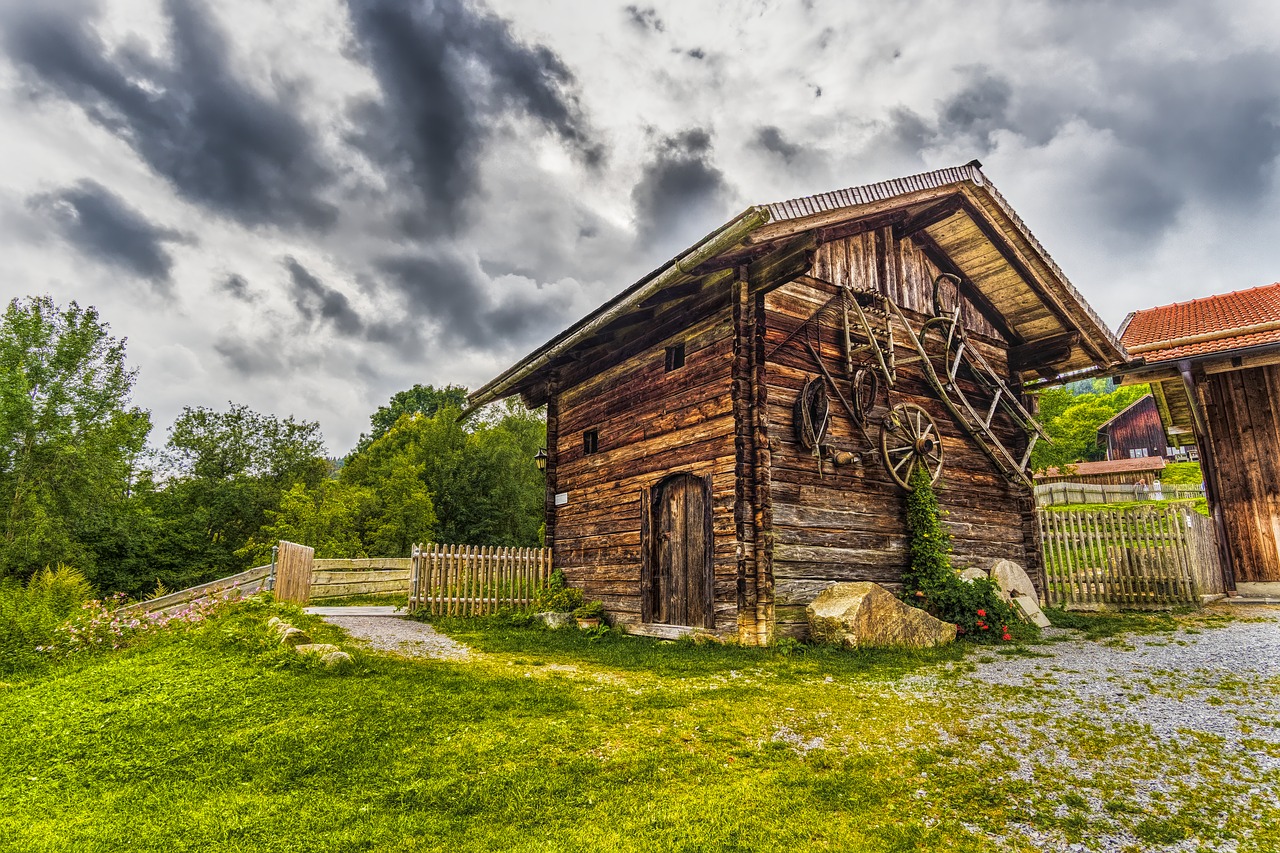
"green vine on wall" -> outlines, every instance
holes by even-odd
[[[911,489],[907,498],[907,520],[909,564],[903,574],[903,595],[907,603],[925,610],[937,618],[956,624],[960,635],[981,642],[1011,641],[1015,634],[1027,630],[1018,623],[1012,608],[1001,599],[996,584],[989,579],[962,580],[951,566],[951,538],[942,523],[942,513],[930,477],[923,466],[917,466],[910,479]]]

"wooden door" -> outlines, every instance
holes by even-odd
[[[645,548],[647,558],[642,576],[645,587],[644,621],[685,626],[714,628],[711,494],[710,479],[682,473],[669,476],[655,487],[646,503],[649,515]]]

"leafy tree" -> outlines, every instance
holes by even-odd
[[[28,575],[40,568],[66,562],[92,572],[96,554],[85,534],[118,518],[124,510],[150,428],[149,413],[129,404],[136,372],[125,368],[125,341],[112,337],[93,307],[83,308],[73,302],[63,309],[44,296],[11,301],[0,323],[0,515],[0,574]]]
[[[461,410],[466,407],[467,388],[460,386],[448,385],[441,389],[428,385],[415,384],[413,388],[395,393],[387,405],[379,407],[370,417],[371,433],[361,435],[353,454],[363,452],[375,441],[384,435],[405,415],[419,414],[428,418],[445,409],[451,408]]]
[[[252,545],[270,521],[269,513],[279,510],[284,494],[298,484],[312,489],[322,482],[329,466],[323,456],[323,441],[317,423],[264,415],[232,402],[226,412],[187,406],[171,428],[164,455],[169,475],[162,488],[148,496],[149,506],[160,521],[161,533],[155,544],[157,566],[165,569],[155,575],[169,587],[228,575],[247,568],[259,550]]]
[[[1031,464],[1034,469],[1057,467],[1080,461],[1095,461],[1105,456],[1105,447],[1098,445],[1097,432],[1102,424],[1149,392],[1148,385],[1120,386],[1112,390],[1108,380],[1095,380],[1087,385],[1075,383],[1071,386],[1048,389],[1039,395],[1039,419],[1054,443],[1039,442],[1034,449]]]

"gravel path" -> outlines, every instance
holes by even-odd
[[[1134,822],[1108,819],[1108,792],[1123,791],[1145,815],[1162,814],[1170,802],[1197,803],[1209,821],[1227,821],[1232,814],[1256,814],[1259,802],[1275,802],[1280,795],[1280,607],[1227,610],[1238,622],[1186,626],[1172,633],[1129,635],[1099,642],[1068,639],[1034,646],[1037,657],[989,657],[959,683],[962,692],[986,693],[1006,687],[991,706],[976,706],[970,721],[980,729],[996,733],[1003,752],[1016,760],[1018,767],[1009,777],[1033,783],[1049,800],[1064,794],[1053,789],[1064,782],[1085,801],[1076,807],[1092,826],[1087,842],[1070,843],[1057,833],[1042,834],[1029,826],[1015,827],[1022,839],[1042,851],[1237,850],[1235,843],[1195,837],[1153,846],[1133,834]],[[943,686],[926,678],[912,679],[915,690]],[[1063,804],[1058,816],[1071,813]]]
[[[321,614],[325,620],[345,630],[354,638],[363,642],[375,650],[395,653],[408,657],[423,657],[447,660],[463,660],[472,656],[469,648],[435,631],[431,625],[397,616],[358,616],[336,615],[329,613]]]

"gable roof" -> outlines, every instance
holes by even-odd
[[[1236,291],[1138,311],[1128,316],[1121,330],[1121,339],[1130,354],[1143,356],[1147,364],[1206,355],[1270,344],[1280,344],[1280,282],[1246,290]]]
[[[1166,467],[1166,460],[1161,456],[1152,456],[1093,462],[1081,462],[1066,466],[1074,469],[1072,474],[1060,473],[1060,469],[1054,466],[1034,475],[1035,480],[1051,477],[1082,476],[1121,473],[1159,471]]]
[[[1113,423],[1137,407],[1149,401],[1154,408],[1155,402],[1153,394],[1146,394],[1134,401],[1098,427],[1098,432],[1102,432]]]
[[[1012,344],[1025,344],[1034,359],[1036,343],[1055,348],[1059,355],[1053,366],[1063,372],[1120,364],[1128,359],[1119,341],[1075,289],[1035,237],[982,172],[977,160],[967,165],[750,208],[641,279],[469,396],[469,410],[519,392],[531,404],[545,403],[550,372],[564,359],[590,355],[591,348],[606,346],[609,333],[635,324],[667,292],[680,292],[701,280],[705,286],[730,286],[728,278],[711,275],[744,264],[782,283],[780,269],[794,270],[794,263],[783,265],[778,259],[795,256],[798,249],[841,238],[861,223],[889,225],[933,252],[971,285],[970,292],[985,314],[999,316]]]

